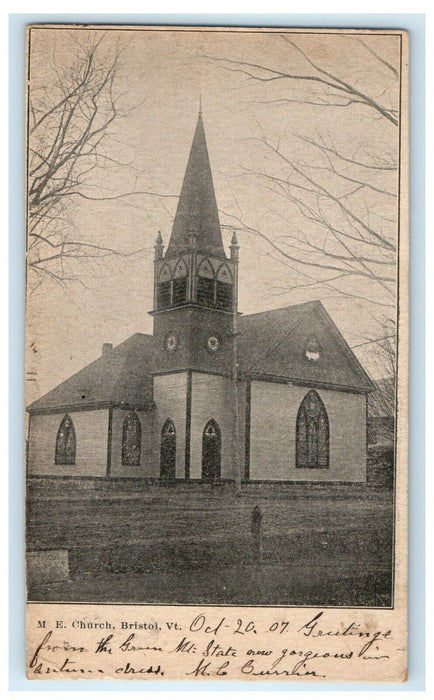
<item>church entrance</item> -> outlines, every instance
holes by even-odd
[[[176,472],[176,432],[174,424],[171,419],[167,419],[162,429],[161,438],[160,463],[160,479],[174,481]]]
[[[212,419],[205,425],[202,442],[202,480],[212,482],[221,478],[221,431],[216,421]]]

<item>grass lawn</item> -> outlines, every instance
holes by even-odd
[[[385,489],[367,489],[357,492],[350,487],[328,490],[297,486],[293,488],[246,488],[238,499],[232,491],[206,487],[192,489],[151,487],[142,492],[87,494],[34,492],[28,499],[27,534],[29,549],[69,549],[70,581],[32,585],[28,599],[157,603],[199,603],[269,605],[336,605],[389,606],[391,601],[392,537],[392,492]],[[261,563],[253,561],[251,540],[251,514],[255,504],[261,507],[263,531]]]

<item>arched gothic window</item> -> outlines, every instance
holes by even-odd
[[[62,420],[57,433],[55,453],[55,464],[62,465],[74,465],[76,458],[76,438],[74,426],[70,417],[67,413]]]
[[[134,412],[129,412],[125,418],[123,423],[122,438],[122,466],[136,466],[140,465],[141,441],[141,424],[138,415]]]
[[[296,468],[329,468],[329,423],[327,413],[324,404],[316,391],[312,390],[307,393],[302,402],[298,410],[296,426]]]

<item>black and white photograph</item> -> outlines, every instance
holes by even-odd
[[[393,609],[395,605],[397,514],[405,522],[405,421],[400,469],[397,416],[406,414],[406,376],[398,377],[399,357],[405,358],[405,283],[407,236],[405,215],[406,101],[404,33],[392,31],[33,25],[27,35],[26,534],[27,602],[188,606]],[[397,479],[403,484],[398,514]]]

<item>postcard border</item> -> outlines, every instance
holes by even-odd
[[[303,16],[285,15],[280,16],[282,23],[278,22],[276,16],[237,16],[241,26],[247,26],[253,22],[255,26],[270,26],[270,19],[274,26],[287,26],[290,21],[298,26],[314,28],[315,20],[320,21],[322,25],[344,29],[350,18],[350,27],[356,27],[359,22],[369,31],[368,26],[372,25],[372,29],[379,24],[410,31],[410,71],[411,79],[410,98],[411,130],[412,144],[416,143],[419,147],[419,158],[423,157],[423,136],[414,133],[415,111],[418,116],[417,120],[419,127],[423,116],[423,90],[420,90],[420,78],[423,84],[423,69],[418,65],[419,82],[419,94],[414,95],[416,66],[415,56],[419,55],[419,63],[423,58],[423,47],[414,46],[412,39],[415,32],[424,33],[424,18],[420,15],[312,15]],[[17,560],[21,555],[24,562],[23,542],[18,542],[24,521],[22,516],[17,520],[17,511],[22,515],[22,492],[23,477],[13,465],[21,463],[20,458],[23,454],[20,431],[23,421],[24,402],[22,388],[22,366],[19,362],[23,356],[23,323],[21,328],[12,329],[11,340],[13,351],[11,355],[14,361],[11,368],[12,378],[15,384],[19,385],[21,390],[11,398],[11,418],[15,428],[11,430],[11,514],[14,523],[11,529],[11,549],[15,554],[11,561],[11,575],[13,570],[18,574],[19,586],[15,577],[11,586],[11,611],[17,608],[17,595],[23,594],[22,600],[24,601],[24,584],[23,567]],[[68,23],[102,23],[114,21],[118,24],[128,23],[135,21],[144,24],[154,23],[171,24],[167,16],[159,17],[155,15],[100,15],[95,16],[85,15],[10,15],[10,26],[11,78],[14,71],[14,79],[11,83],[11,117],[15,116],[13,123],[19,123],[21,97],[17,93],[23,86],[23,81],[17,80],[16,70],[20,63],[20,51],[24,41],[23,28],[26,24],[39,22]],[[414,428],[415,415],[420,421],[421,407],[414,404],[415,393],[419,393],[421,389],[421,377],[419,372],[416,378],[413,369],[415,358],[415,344],[419,345],[421,341],[414,338],[414,329],[410,336],[412,343],[410,378],[411,412],[410,451],[411,456],[409,474],[413,485],[409,493],[410,497],[409,510],[412,541],[415,536],[415,526],[419,523],[418,541],[423,542],[420,532],[421,526],[423,534],[423,513],[421,517],[420,501],[415,501],[414,495],[420,480],[411,467],[416,462],[419,468],[423,465],[423,454],[413,462],[415,446],[414,442]],[[11,208],[11,295],[13,314],[23,319],[23,293],[20,287],[23,278],[22,249],[21,239],[15,232],[23,229],[20,225],[20,207],[16,206]],[[423,213],[415,212],[416,206],[413,201],[413,195],[416,189],[423,190],[419,181],[416,188],[415,181],[423,179],[421,163],[418,164],[419,173],[415,173],[415,157],[413,157],[411,174],[410,178],[412,195],[411,199],[412,249],[411,270],[415,270],[415,257],[423,257],[423,240],[422,235]],[[411,317],[413,321],[416,303],[419,313],[424,304],[423,292],[421,288],[420,266],[417,275],[412,274]],[[129,684],[112,681],[101,681],[97,689],[93,683],[84,682],[80,683],[80,690],[85,690],[85,684],[93,690],[108,689],[108,684],[117,689],[128,688]],[[416,550],[412,545],[409,564],[411,592],[414,567],[423,569],[423,552],[419,552],[418,559],[415,563]],[[19,202],[19,198],[23,190],[22,181],[17,187],[17,177],[11,162],[11,199]],[[190,16],[182,15],[171,18],[176,25],[182,18],[190,24],[213,21],[213,16]],[[11,152],[16,163],[20,155],[19,135],[11,133]],[[72,683],[67,681],[49,682],[49,689],[54,690],[56,686],[63,689],[78,688]],[[346,689],[366,688],[366,683],[353,683],[344,685]],[[25,685],[16,686],[12,689],[29,689],[22,672],[21,678]],[[222,688],[220,684],[206,683],[206,689]],[[421,689],[420,685],[416,686],[406,683],[404,690]],[[400,684],[380,684],[381,689],[396,687]],[[410,595],[410,608],[414,615],[415,603]],[[150,689],[153,685],[161,687],[160,683],[146,683],[146,688]],[[230,684],[245,689],[244,683],[234,682]],[[422,348],[417,348],[417,357],[420,363]],[[42,690],[46,683],[38,683],[38,690]],[[163,687],[168,688],[173,682],[165,682]],[[297,684],[290,684],[287,688],[301,687]],[[332,689],[333,683],[326,683],[327,689]],[[274,684],[267,683],[266,687],[271,690]],[[187,683],[182,683],[182,689],[187,689]],[[23,622],[23,617],[20,613],[17,618]],[[200,684],[195,683],[194,688],[199,689]],[[221,24],[221,16],[216,23]],[[263,607],[282,607],[280,606],[259,606]],[[223,688],[228,690],[228,683]],[[409,624],[409,634],[412,628]],[[17,421],[12,420],[15,415]],[[134,689],[138,689],[136,683]]]

